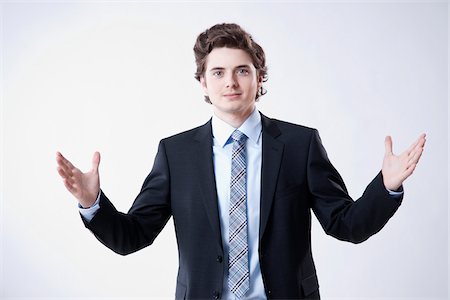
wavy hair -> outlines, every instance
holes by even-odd
[[[207,57],[214,48],[220,48],[224,47],[244,50],[251,58],[257,72],[257,76],[263,78],[263,82],[267,82],[268,78],[265,54],[261,46],[254,41],[251,36],[238,25],[233,23],[224,23],[220,24],[217,24],[206,30],[199,35],[193,48],[194,52],[197,69],[195,73],[195,78],[200,82],[200,78],[204,76]],[[257,102],[259,97],[267,93],[267,90],[261,86],[258,90],[255,99]],[[211,103],[209,97],[205,95],[205,100],[207,103]]]

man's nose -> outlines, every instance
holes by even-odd
[[[230,74],[227,78],[226,84],[227,88],[232,87],[237,87],[238,85],[238,84],[237,80],[235,76],[237,75],[233,74]]]

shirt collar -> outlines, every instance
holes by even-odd
[[[261,135],[262,128],[261,117],[259,111],[255,108],[253,111],[240,127],[237,129],[246,135],[251,142],[257,144]],[[212,133],[214,138],[219,146],[224,147],[228,143],[231,135],[236,129],[213,114],[212,119]]]

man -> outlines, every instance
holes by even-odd
[[[316,130],[268,118],[256,110],[255,103],[265,92],[262,85],[266,78],[265,56],[262,48],[237,24],[217,24],[198,36],[194,49],[197,66],[196,76],[205,92],[205,100],[213,105],[213,118],[201,126],[162,140],[160,144],[153,168],[144,183],[141,191],[127,214],[118,212],[100,188],[98,170],[101,155],[94,153],[92,171],[83,174],[58,152],[58,170],[67,189],[77,198],[84,223],[101,242],[116,252],[125,255],[150,245],[173,215],[179,251],[179,268],[176,291],[176,299],[266,299],[319,299],[319,287],[311,252],[310,235],[312,209],[326,232],[339,239],[357,243],[362,242],[380,230],[399,207],[403,196],[402,183],[414,170],[424,149],[425,134],[399,156],[393,155],[391,137],[385,138],[386,151],[381,172],[371,182],[360,199],[352,201],[341,178],[328,159]]]

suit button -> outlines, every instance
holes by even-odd
[[[218,291],[214,291],[213,294],[213,299],[219,299],[220,293]]]
[[[219,257],[218,255],[216,260],[218,263],[222,263],[223,259],[222,256],[219,255]]]

